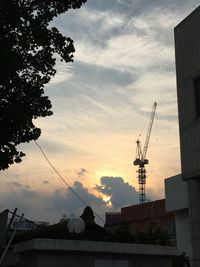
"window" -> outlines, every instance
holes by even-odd
[[[196,110],[196,117],[199,118],[200,116],[200,76],[199,76],[195,79],[194,80],[194,94],[195,98]]]

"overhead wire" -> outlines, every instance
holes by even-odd
[[[41,152],[43,156],[49,165],[50,165],[53,170],[59,177],[72,193],[83,203],[86,207],[89,206],[87,202],[80,197],[78,193],[76,193],[76,192],[66,181],[61,175],[51,162],[48,158],[40,144],[35,140],[34,141],[35,143]],[[99,216],[96,212],[93,211],[97,218],[101,220],[101,221],[105,223],[105,220]]]
[[[24,215],[22,220],[24,221],[28,221],[27,222],[32,224],[36,226],[37,226],[39,225],[35,222],[26,218],[25,219]],[[20,218],[21,218],[21,215],[17,215],[19,214],[13,212],[9,210],[8,212],[13,215],[15,215],[15,217]]]

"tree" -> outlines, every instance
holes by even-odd
[[[59,55],[61,61],[69,62],[73,62],[73,53],[75,51],[72,39],[64,36],[54,27],[50,28],[49,23],[58,15],[65,12],[70,9],[80,8],[87,0],[1,0],[0,3],[0,170],[4,170],[12,164],[21,162],[22,158],[25,154],[21,151],[17,151],[17,145],[34,140],[38,139],[42,131],[34,125],[33,120],[39,117],[52,116],[51,103],[48,97],[44,95],[44,87],[56,73],[55,66],[56,63],[55,54]]]
[[[191,267],[190,260],[188,256],[187,256],[185,252],[182,253],[174,258],[172,266],[175,267]]]

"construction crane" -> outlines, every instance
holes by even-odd
[[[139,192],[139,200],[140,204],[142,204],[146,202],[145,186],[146,182],[146,172],[145,165],[149,163],[148,159],[146,157],[148,147],[151,133],[152,128],[155,114],[156,110],[157,104],[158,103],[154,102],[151,114],[148,128],[143,150],[142,151],[141,144],[141,143],[139,139],[136,140],[136,158],[133,163],[134,165],[138,165],[139,167],[138,172],[137,170],[138,174]]]

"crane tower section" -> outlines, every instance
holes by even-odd
[[[154,102],[151,114],[147,132],[145,141],[143,149],[142,149],[140,140],[138,138],[136,141],[136,158],[133,163],[134,165],[138,165],[139,167],[137,173],[138,171],[138,177],[137,175],[139,187],[139,200],[140,204],[142,204],[146,202],[146,194],[145,190],[146,180],[146,170],[145,165],[149,163],[149,160],[146,158],[148,147],[151,134],[153,123],[155,115],[157,104],[158,103]]]

